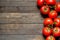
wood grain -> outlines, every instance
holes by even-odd
[[[29,6],[0,6],[0,13],[16,13],[14,12],[19,13],[39,13],[39,11],[37,7],[37,6],[32,7],[32,6],[27,7]],[[4,5],[5,5],[5,4],[4,3]],[[13,5],[14,5],[14,4],[13,3]],[[20,4],[19,3],[19,5],[20,5]]]
[[[17,23],[21,23],[19,24],[24,23],[31,23],[29,24],[34,23],[34,24],[39,23],[43,23],[43,19],[41,15],[40,17],[40,13],[0,13],[1,14],[0,17],[0,23],[11,23],[9,24],[14,23],[14,24]]]
[[[37,5],[37,0],[0,0],[0,13],[4,13],[2,12],[6,13],[4,12],[8,13],[6,12],[10,13],[14,12],[25,13],[39,13],[39,11]],[[60,2],[60,0],[55,0],[58,2]]]
[[[42,15],[41,14],[40,10],[38,9],[37,5],[36,1],[37,3],[37,0],[0,0],[0,40],[45,40],[45,39],[42,34],[42,30],[44,26],[42,25],[44,24],[42,24],[46,16]],[[60,3],[60,0],[55,0],[58,2],[59,1]],[[60,40],[60,38],[56,39],[59,40]],[[59,15],[58,17],[60,17]]]
[[[44,17],[40,14],[42,13],[0,13],[0,23],[4,23],[5,25],[5,23],[12,24],[10,23],[14,24],[18,23],[19,24],[23,23],[22,24],[26,23],[27,25],[27,23],[30,24],[28,23],[33,24],[42,24],[45,18],[44,19],[45,15]],[[60,17],[59,15],[58,17]]]
[[[5,34],[6,35],[10,34],[9,35],[13,34],[14,36],[14,34],[19,35],[38,35],[42,34],[42,32],[43,24],[0,24],[0,35],[4,34],[3,35]]]
[[[0,35],[1,36],[0,39],[3,40],[44,40],[44,37],[41,35]]]

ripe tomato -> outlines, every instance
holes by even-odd
[[[48,35],[52,34],[52,29],[48,27],[44,27],[42,31],[43,35],[46,36],[50,36]]]
[[[51,36],[49,36],[45,39],[48,40],[56,40],[55,37]]]
[[[57,13],[54,9],[53,11],[52,11],[47,15],[51,18],[56,18],[58,14]]]
[[[57,4],[56,2],[55,10],[58,12],[60,12],[60,2],[58,2]]]
[[[40,10],[42,14],[46,15],[47,14],[50,12],[50,8],[47,6],[42,6]]]
[[[55,5],[56,4],[56,0],[45,0],[45,2],[49,5]]]
[[[53,25],[53,20],[50,18],[46,18],[43,23],[45,26],[52,25]]]
[[[58,37],[60,36],[60,28],[59,27],[55,27],[53,30],[53,36]]]
[[[57,28],[58,27],[60,26],[60,18],[55,18],[54,20],[54,24]]]
[[[44,0],[37,0],[37,5],[39,6],[43,6],[44,2]]]

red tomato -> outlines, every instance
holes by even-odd
[[[58,2],[57,4],[56,2],[55,10],[58,12],[60,12],[60,2]]]
[[[44,0],[37,0],[37,5],[39,6],[43,6],[44,2]]]
[[[48,27],[44,27],[42,31],[43,35],[46,36],[50,36],[48,35],[52,34],[52,29]]]
[[[53,30],[53,36],[58,37],[60,36],[60,28],[59,27],[55,27]]]
[[[50,8],[47,6],[42,6],[40,10],[42,14],[46,15],[47,14],[50,12]]]
[[[60,18],[55,18],[54,20],[54,24],[57,28],[58,27],[60,26]]]
[[[57,13],[54,9],[53,11],[52,11],[47,15],[51,18],[56,18],[58,14]]]
[[[53,25],[53,20],[50,18],[46,18],[43,23],[45,26],[52,25]]]
[[[56,0],[45,0],[46,4],[51,5],[55,5],[56,4]]]
[[[51,36],[49,36],[45,39],[48,40],[56,40],[55,37]]]

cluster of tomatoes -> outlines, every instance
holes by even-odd
[[[47,19],[46,17],[43,23],[44,25],[44,27],[42,31],[43,34],[46,38],[46,40],[56,40],[55,37],[60,37],[60,18],[57,18],[57,17],[60,12],[60,2],[56,2],[56,0],[37,0],[37,4],[40,8],[40,12],[44,15],[48,15]]]

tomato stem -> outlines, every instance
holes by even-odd
[[[57,22],[52,23],[55,25],[56,23]]]
[[[49,28],[53,28],[53,25],[48,25]]]

